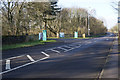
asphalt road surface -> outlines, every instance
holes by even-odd
[[[21,48],[4,51],[2,52],[3,60],[0,60],[2,63],[2,71],[0,74],[1,74],[3,78],[98,78],[100,75],[101,71],[103,68],[106,61],[106,59],[110,52],[111,47],[112,49],[113,42],[115,39],[114,34],[109,34],[106,36],[97,38],[89,39],[62,39],[57,41],[59,42],[52,43],[48,43],[44,45],[39,45],[32,47]]]

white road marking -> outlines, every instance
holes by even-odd
[[[61,47],[57,47],[66,51],[68,50],[66,49]]]
[[[81,47],[81,45],[80,45],[78,46],[74,47],[77,48]]]
[[[66,52],[70,51],[76,48],[72,48],[66,51],[63,52]]]
[[[72,47],[67,46],[63,46],[65,47],[70,48]]]
[[[10,60],[6,60],[6,70],[12,69],[10,67]]]
[[[31,60],[29,61],[36,61],[29,55],[26,56]]]
[[[14,59],[17,58],[25,56],[26,55],[22,55],[18,56],[5,59],[6,60]]]
[[[110,39],[105,39],[108,40]]]
[[[67,45],[70,47],[74,47],[76,45]]]
[[[49,57],[51,56],[47,54],[44,52],[40,52],[43,54],[48,57]]]
[[[0,75],[3,74],[10,72],[23,67],[30,65],[35,63],[46,59],[49,58],[49,55],[43,52],[40,53],[42,53],[48,57],[45,57],[41,59],[28,63],[21,66],[15,67],[17,68],[10,69],[6,71],[0,72]]]
[[[59,53],[61,53],[59,51],[52,49],[49,50]]]

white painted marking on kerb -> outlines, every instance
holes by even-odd
[[[28,63],[21,66],[15,67],[17,68],[10,69],[6,71],[0,72],[0,75],[3,74],[10,72],[23,67],[33,64],[46,59],[49,58],[49,55],[43,52],[40,53],[42,53],[48,57],[45,57],[41,59],[37,60],[33,62]]]
[[[29,55],[26,56],[32,61],[36,61]]]
[[[6,70],[12,69],[10,67],[10,60],[6,60]]]

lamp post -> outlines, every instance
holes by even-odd
[[[88,36],[90,36],[90,15],[92,15],[92,16],[96,14],[96,13],[95,9],[90,9],[92,10],[88,10],[88,17],[87,15],[88,19]],[[91,8],[90,6],[89,8]]]
[[[89,20],[89,16],[90,14],[88,12],[88,36],[90,36],[90,31]]]
[[[118,3],[118,33],[119,37],[118,37],[120,41],[120,0]]]

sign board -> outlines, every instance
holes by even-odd
[[[74,34],[74,38],[78,38],[78,32],[75,32]]]
[[[42,40],[43,35],[41,34],[43,33],[39,33],[39,40]]]
[[[118,17],[118,23],[120,23],[120,17]]]
[[[43,41],[46,41],[47,39],[47,34],[46,30],[43,30]]]
[[[64,33],[62,32],[60,32],[60,37],[63,38],[64,37]]]

